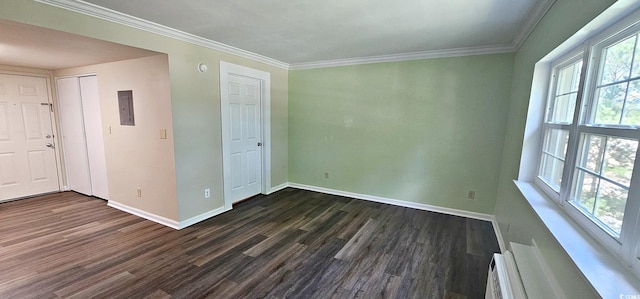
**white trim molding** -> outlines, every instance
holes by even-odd
[[[179,228],[177,229],[182,229],[195,224],[199,222],[203,221],[231,210],[232,209],[228,209],[223,206],[205,213],[201,214],[179,222]]]
[[[437,206],[394,199],[364,194],[350,192],[314,186],[295,183],[289,183],[289,187],[300,189],[334,195],[358,199],[399,206],[434,212],[482,220],[489,221],[493,221],[493,215],[462,210]]]
[[[456,209],[437,206],[400,200],[364,194],[350,192],[314,186],[295,183],[289,183],[284,188],[288,187],[334,195],[364,200],[392,205],[417,209],[422,210],[463,217],[487,221],[491,221],[501,252],[506,251],[505,243],[495,218],[494,215]]]
[[[289,186],[294,188],[341,196],[359,199],[392,205],[411,208],[428,211],[476,219],[488,221],[494,221],[494,215],[456,209],[443,207],[394,199],[364,194],[349,192],[326,188],[294,183],[289,183]]]
[[[340,196],[398,206],[411,208],[450,215],[482,220],[491,222],[502,253],[507,249],[497,222],[494,215],[449,208],[430,205],[388,198],[364,194],[350,192],[320,187],[295,183],[287,182],[271,188],[269,194],[277,192],[290,187],[298,189]],[[231,209],[224,206],[179,222],[112,201],[108,201],[108,205],[114,208],[164,225],[179,230],[231,210]]]
[[[111,207],[122,211],[127,213],[132,214],[151,221],[170,227],[176,229],[180,229],[180,222],[161,216],[141,210],[137,208],[131,207],[127,205],[110,200],[109,200],[107,205]]]
[[[124,204],[109,200],[107,205],[111,207],[127,213],[132,214],[137,216],[163,225],[174,229],[179,230],[218,215],[226,212],[230,210],[225,208],[224,206],[199,215],[197,215],[186,220],[181,221],[177,221],[161,216],[138,209]]]
[[[536,1],[528,16],[521,25],[519,31],[514,38],[513,43],[512,41],[514,52],[518,50],[526,40],[531,33],[546,14],[556,1],[557,0],[543,0],[539,1]]]
[[[288,69],[289,65],[284,62],[268,57],[201,37],[163,25],[119,12],[80,0],[35,0],[35,1],[90,16],[105,20],[122,25],[157,34],[222,52],[235,55],[252,60],[260,62],[283,69]]]
[[[498,241],[501,253],[503,253],[508,249],[505,242],[498,223],[494,215],[492,215],[492,220],[491,220],[494,232]]]
[[[537,2],[521,25],[512,42],[508,44],[426,51],[341,59],[290,64],[279,60],[228,45],[179,30],[103,7],[80,0],[33,0],[35,1],[130,27],[172,38],[193,44],[260,62],[286,70],[295,70],[376,63],[465,56],[515,52],[524,42],[556,0],[544,0]]]
[[[451,49],[427,51],[376,56],[341,59],[323,61],[289,64],[289,70],[296,70],[355,65],[390,62],[417,60],[426,59],[480,55],[515,52],[514,46],[510,44],[481,47],[474,47]]]
[[[287,182],[271,188],[268,192],[267,195],[280,191],[289,187],[290,187],[288,182]]]

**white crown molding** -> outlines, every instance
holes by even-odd
[[[526,40],[531,33],[549,10],[556,1],[557,0],[540,0],[535,3],[534,6],[528,16],[524,21],[521,26],[519,31],[514,38],[513,45],[514,51],[518,50]]]
[[[289,69],[294,70],[308,69],[330,67],[355,65],[377,63],[427,59],[451,57],[470,56],[514,52],[515,48],[511,45],[493,45],[495,46],[475,47],[463,48],[439,50],[416,52],[365,57],[341,59],[303,63],[296,63],[290,64]]]
[[[207,39],[188,33],[162,25],[106,8],[79,0],[35,0],[35,1],[61,8],[98,18],[134,28],[172,38],[197,45],[242,57],[284,69],[288,69],[289,65],[281,61],[258,54],[237,48],[218,42]]]
[[[201,37],[159,24],[96,5],[80,0],[35,0],[35,1],[87,15],[130,27],[172,38],[197,45],[256,61],[287,70],[295,70],[354,65],[426,59],[480,55],[516,52],[556,0],[542,0],[536,3],[528,17],[523,23],[519,31],[511,44],[426,51],[385,55],[341,59],[290,64],[268,57]]]

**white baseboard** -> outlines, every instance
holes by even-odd
[[[406,201],[382,197],[370,195],[349,192],[326,188],[293,183],[289,183],[290,187],[312,191],[329,194],[348,197],[365,200],[399,206],[412,208],[429,211],[452,215],[488,221],[493,221],[494,217],[493,215],[468,211],[430,205]]]
[[[157,215],[135,208],[119,203],[112,201],[108,201],[108,206],[112,207],[125,212],[144,218],[151,221],[179,230],[187,227],[210,218],[228,211],[231,209],[226,209],[223,207],[218,208],[210,211],[190,218],[179,222],[168,218]]]
[[[501,233],[501,231],[497,221],[495,218],[495,216],[492,216],[492,224],[496,237],[497,238],[501,253],[504,253],[507,249],[505,242]]]
[[[179,222],[179,228],[177,229],[182,229],[197,223],[231,210],[232,209],[226,209],[224,206],[210,211]]]
[[[267,194],[268,195],[284,189],[290,187],[288,182],[281,184],[277,186],[271,188]]]
[[[424,204],[406,201],[388,198],[370,195],[356,193],[338,190],[320,187],[294,183],[288,183],[287,186],[294,188],[312,191],[329,194],[359,199],[405,207],[458,216],[488,221],[492,222],[492,224],[501,252],[506,250],[505,244],[499,227],[494,215],[456,209],[442,207]]]
[[[108,202],[108,206],[112,207],[125,212],[132,214],[163,225],[176,229],[180,229],[180,222],[161,216],[157,215],[135,208],[116,202],[109,200]]]
[[[492,222],[493,228],[502,253],[507,249],[499,227],[494,215],[474,212],[430,205],[400,200],[370,195],[350,192],[320,187],[288,182],[271,188],[269,194],[271,194],[289,187],[317,192],[353,198],[370,201],[387,204],[452,215],[488,221]],[[224,207],[224,206],[179,222],[119,203],[112,201],[108,201],[108,205],[112,207],[164,225],[179,230],[231,210]]]

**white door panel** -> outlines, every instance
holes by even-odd
[[[99,101],[98,85],[96,76],[57,78],[59,108],[61,120],[61,129],[67,177],[67,182],[69,189],[88,195],[92,195],[105,199],[109,199],[103,134]]]
[[[0,141],[8,141],[10,137],[9,132],[9,103],[6,101],[2,101],[4,102],[0,102]]]
[[[260,108],[261,102],[260,95],[261,81],[253,78],[229,74],[228,79],[227,92],[223,108],[228,116],[228,124],[222,126],[229,140],[225,147],[229,162],[226,166],[229,177],[225,179],[225,196],[229,197],[231,203],[258,194],[262,191],[262,172],[261,129]]]
[[[79,78],[80,88],[85,129],[86,142],[89,165],[91,180],[92,195],[109,200],[105,154],[104,145],[104,140],[99,97],[97,76],[86,76]]]
[[[58,101],[61,129],[63,148],[65,159],[67,182],[68,189],[87,195],[92,195],[90,173],[86,144],[79,82],[77,78],[73,77],[69,78],[61,78],[57,79]]]
[[[58,173],[54,144],[49,95],[46,78],[16,75],[0,74],[0,201],[10,199],[51,192],[59,190]]]

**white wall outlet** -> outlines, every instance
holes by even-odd
[[[469,190],[467,195],[467,199],[470,200],[475,200],[476,194],[476,192],[471,190]]]
[[[204,196],[205,198],[209,198],[211,197],[211,193],[210,188],[206,188],[204,191]]]
[[[136,191],[137,191],[137,197],[142,197],[142,192],[141,188],[138,187]]]

